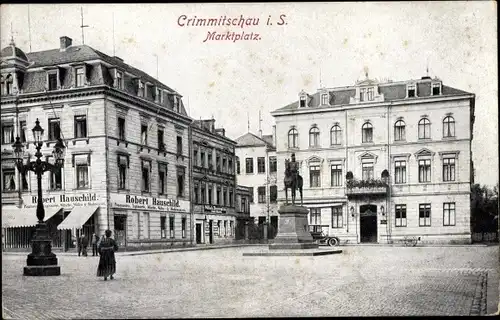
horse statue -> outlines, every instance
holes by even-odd
[[[290,162],[289,158],[285,160],[285,176],[284,181],[286,202],[284,203],[288,206],[288,189],[291,188],[291,199],[292,205],[295,205],[296,193],[297,188],[300,192],[301,202],[301,206],[303,203],[303,194],[302,190],[303,184],[303,178],[298,174],[297,165],[294,154],[292,154],[292,158]]]

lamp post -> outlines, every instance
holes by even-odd
[[[44,130],[40,125],[38,118],[35,123],[35,127],[32,129],[36,151],[35,155],[36,160],[23,164],[24,148],[18,135],[15,142],[12,146],[14,150],[14,155],[16,159],[16,165],[20,173],[28,171],[33,171],[37,177],[37,192],[38,190],[36,215],[38,219],[35,236],[32,240],[32,251],[27,258],[27,266],[24,267],[24,276],[51,276],[60,275],[60,268],[57,264],[57,257],[51,250],[51,238],[46,224],[44,221],[45,213],[42,196],[42,176],[45,171],[56,171],[63,167],[65,154],[65,147],[60,137],[55,145],[52,153],[55,161],[54,164],[41,160],[42,156],[41,149],[43,145],[42,139]]]

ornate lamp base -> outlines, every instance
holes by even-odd
[[[27,258],[27,266],[24,267],[24,276],[56,276],[60,275],[60,266],[57,265],[57,257],[51,250],[51,240],[46,223],[38,223],[36,230],[35,237],[32,241],[32,253],[29,254]]]

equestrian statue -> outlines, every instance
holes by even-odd
[[[295,205],[296,193],[297,188],[300,191],[301,205],[303,204],[303,194],[302,196],[303,179],[298,172],[298,164],[295,160],[295,155],[296,154],[292,153],[291,160],[285,158],[285,176],[284,181],[286,201],[284,205],[288,205],[288,189],[291,188],[291,199],[292,205]]]

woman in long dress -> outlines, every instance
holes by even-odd
[[[97,273],[97,277],[104,277],[105,282],[108,276],[113,280],[113,275],[116,271],[116,267],[115,252],[119,249],[114,239],[111,238],[112,231],[106,229],[105,234],[106,238],[102,240],[99,244],[98,250],[100,254],[100,258]]]

